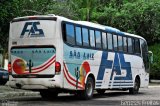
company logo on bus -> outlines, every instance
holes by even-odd
[[[40,27],[40,22],[26,22],[21,33],[20,38],[27,37],[44,37],[44,33],[42,29],[38,28],[39,25]]]

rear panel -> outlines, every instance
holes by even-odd
[[[26,17],[22,18],[19,18],[15,19],[11,22],[10,29],[9,46],[10,56],[10,60],[12,68],[11,73],[13,78],[53,78],[55,74],[55,70],[56,50],[56,46],[55,46],[57,41],[56,28],[56,22],[57,18],[53,17]]]
[[[11,49],[11,56],[12,72],[12,76],[16,78],[19,77],[19,78],[30,77],[39,77],[44,78],[49,77],[53,77],[55,73],[55,54],[55,48],[53,47],[47,47],[43,46],[41,47],[15,47]]]
[[[60,28],[60,23],[57,17],[49,16],[26,16],[28,17],[23,17],[14,19],[10,24],[9,46],[9,65],[10,71],[9,69],[10,76],[9,81],[9,85],[14,88],[19,88],[24,89],[35,90],[53,88],[62,88],[63,86],[62,74],[60,73],[55,72],[56,62],[56,61],[62,64],[62,50],[63,46],[62,44],[61,33],[59,32]],[[58,55],[56,55],[57,53],[58,51]]]

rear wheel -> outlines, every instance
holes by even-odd
[[[98,94],[104,94],[106,90],[102,89],[100,90],[96,90]]]
[[[58,92],[54,92],[47,90],[42,90],[41,89],[40,94],[43,99],[53,99],[57,97],[58,96]]]
[[[140,86],[140,81],[137,77],[135,80],[134,87],[129,89],[129,93],[132,94],[138,94]]]
[[[87,100],[92,98],[93,96],[94,86],[94,82],[92,78],[90,77],[89,76],[85,85],[85,89],[86,90],[82,91],[79,92],[81,97],[83,97],[81,98]]]

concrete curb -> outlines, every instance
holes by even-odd
[[[151,83],[159,83],[160,85],[160,80],[150,80]]]
[[[151,85],[153,86],[148,86],[148,88],[160,88],[160,85]]]
[[[8,93],[4,92],[6,93],[0,93],[0,98],[7,98],[21,96],[38,96],[39,94],[39,92],[6,92]]]

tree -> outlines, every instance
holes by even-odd
[[[54,2],[51,0],[39,0],[41,1],[37,0],[4,0],[6,1],[1,1],[0,4],[0,12],[1,10],[0,15],[0,36],[1,40],[0,45],[4,50],[6,53],[8,45],[9,28],[9,23],[12,19],[16,17],[32,15],[43,14],[49,9],[46,8],[48,8],[47,6],[48,4]]]
[[[98,0],[68,0],[68,4],[72,10],[76,11],[73,13],[77,14],[75,15],[79,17],[78,19],[82,20],[91,21],[91,17],[92,13],[96,8],[99,3]]]

